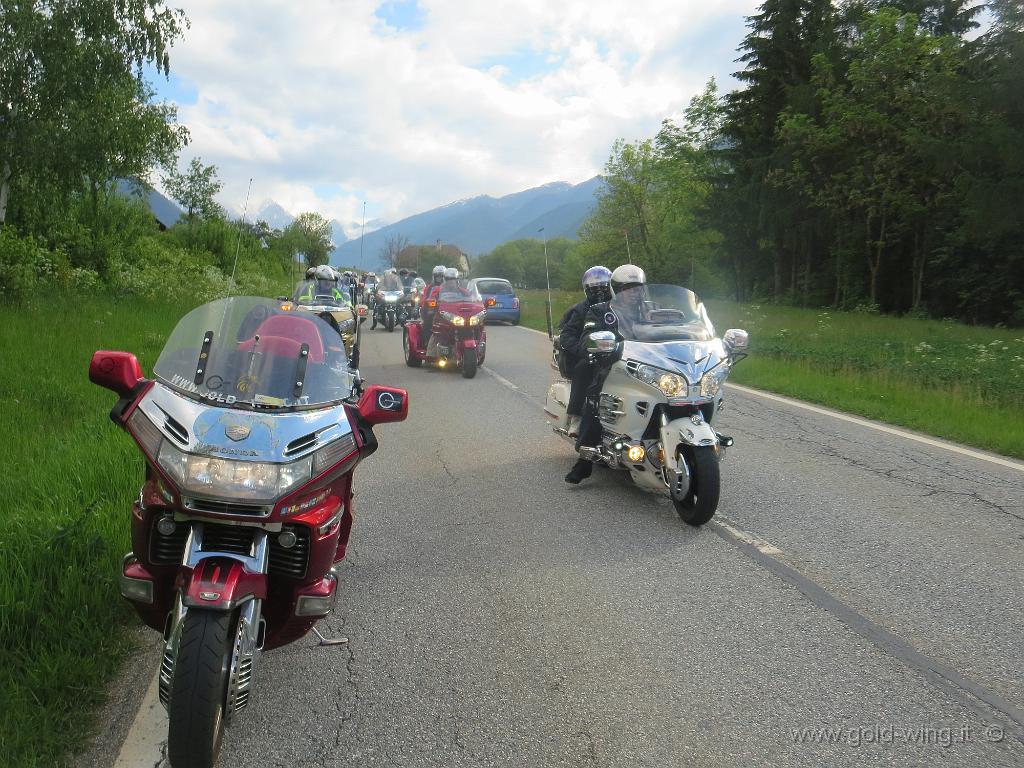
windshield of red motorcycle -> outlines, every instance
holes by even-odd
[[[451,280],[447,280],[442,283],[437,299],[439,303],[482,303],[483,300],[479,292],[473,283],[463,279],[455,281]]]
[[[310,313],[282,310],[281,303],[258,297],[231,297],[206,304],[193,310],[180,320],[166,344],[154,368],[156,378],[179,393],[217,405],[274,409],[310,407],[336,403],[350,396],[354,383],[341,337],[323,319]]]
[[[704,306],[693,292],[680,286],[661,284],[649,284],[626,289],[617,293],[609,304],[610,316],[606,316],[605,321],[614,320],[617,332],[626,340],[645,342],[661,342],[675,340],[707,341],[715,337],[714,330]]]

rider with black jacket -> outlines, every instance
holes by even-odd
[[[579,436],[587,390],[594,382],[595,369],[584,344],[589,333],[603,328],[601,307],[612,298],[610,284],[612,272],[605,267],[595,266],[584,272],[583,281],[586,298],[569,309],[564,315],[560,324],[559,347],[563,356],[562,369],[569,374],[571,385],[569,402],[567,406],[569,421],[568,429],[571,436]],[[591,462],[580,459],[565,478],[567,482],[576,483],[589,476],[592,468]]]

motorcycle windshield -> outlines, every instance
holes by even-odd
[[[187,396],[217,405],[266,409],[306,408],[334,404],[351,396],[354,383],[341,339],[329,324],[316,315],[284,310],[279,302],[259,297],[230,297],[197,307],[181,319],[170,336],[154,368],[156,378],[169,387]]]
[[[437,299],[439,303],[481,303],[482,305],[483,300],[474,283],[463,279],[455,281],[447,280],[441,286]]]
[[[617,331],[625,340],[641,342],[690,341],[709,341],[714,338],[715,332],[704,306],[693,292],[680,286],[661,284],[648,284],[623,290],[616,294],[608,306],[617,326]]]
[[[306,305],[333,306],[340,306],[350,304],[346,288],[333,281],[323,280],[302,280],[297,285],[292,297],[295,303]]]
[[[387,291],[397,291],[404,292],[402,284],[398,276],[389,274],[382,279],[378,285],[378,290]]]

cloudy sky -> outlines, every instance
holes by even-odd
[[[744,17],[756,10],[756,0],[295,0],[171,0],[186,11],[192,26],[171,53],[172,78],[152,78],[159,95],[179,103],[179,120],[190,128],[192,142],[181,155],[183,167],[194,155],[216,165],[225,184],[221,202],[241,210],[249,178],[254,177],[250,209],[271,198],[293,213],[313,209],[347,223],[360,220],[364,200],[368,217],[398,218],[476,194],[502,195],[557,180],[580,182],[600,172],[615,137],[635,138],[653,135],[664,116],[679,112],[711,75],[730,88],[736,49],[744,34]]]

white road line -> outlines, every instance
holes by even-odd
[[[1024,463],[974,450],[952,443],[920,435],[870,420],[814,405],[790,398],[739,385],[728,383],[726,387],[751,395],[775,401],[822,415],[828,416],[882,432],[917,442],[1006,467],[1019,471],[1024,471]]]
[[[811,404],[791,398],[736,384],[729,383],[725,386],[746,394],[771,400],[848,422],[913,441],[1012,469],[1024,472],[1024,463],[975,450],[953,443],[920,435],[884,424]],[[541,334],[547,338],[545,333],[521,326],[514,326],[523,330]]]
[[[519,387],[510,381],[506,379],[487,366],[482,366],[483,370],[493,377],[506,387],[514,391],[518,391]]]
[[[112,768],[151,768],[162,762],[164,745],[167,737],[167,716],[158,698],[158,674],[154,676],[143,701],[127,735],[115,762]]]
[[[548,334],[545,332],[530,328],[520,325],[516,326],[512,326],[522,330],[531,332],[539,334],[548,339]]]
[[[782,550],[776,547],[772,544],[726,522],[726,518],[719,514],[717,514],[714,519],[713,524],[717,525],[730,533],[736,538],[744,542],[753,546],[764,554],[769,556],[776,557],[783,554]]]

